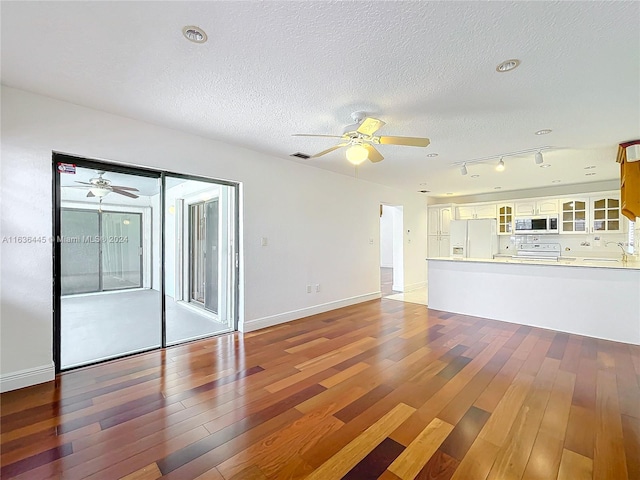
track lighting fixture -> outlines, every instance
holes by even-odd
[[[543,168],[551,166],[550,164],[544,163],[543,152],[544,151],[557,148],[552,146],[540,146],[534,148],[518,151],[501,153],[493,155],[477,158],[464,160],[452,163],[451,165],[459,168],[462,175],[467,175],[468,169],[468,165],[483,164],[493,164],[495,159],[499,159],[499,160],[496,166],[496,171],[501,172],[505,170],[504,157],[511,157],[530,158],[529,155],[534,154],[535,164]]]

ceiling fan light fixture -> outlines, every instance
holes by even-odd
[[[542,164],[544,160],[543,159],[542,153],[539,150],[535,155],[535,163],[538,165]]]
[[[103,187],[96,186],[89,189],[89,190],[94,196],[99,197],[103,197],[110,193],[111,189]]]
[[[504,158],[500,158],[500,159],[497,166],[496,165],[496,170],[501,172],[505,170],[505,165],[503,159]]]
[[[361,144],[356,144],[351,145],[347,150],[346,153],[347,160],[354,165],[359,165],[368,159],[368,150]]]

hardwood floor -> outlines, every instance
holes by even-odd
[[[381,299],[247,334],[232,334],[117,361],[61,375],[56,381],[1,395],[1,478],[34,479],[212,479],[239,480],[287,478],[331,479],[599,479],[640,479],[640,347],[430,310],[426,306]]]

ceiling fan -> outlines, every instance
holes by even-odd
[[[88,189],[87,197],[97,197],[101,199],[110,193],[115,193],[132,198],[138,198],[138,195],[131,193],[140,191],[136,188],[124,186],[113,185],[110,180],[103,178],[105,171],[98,171],[98,177],[91,178],[88,182],[75,181],[75,183],[81,184],[81,186],[66,186],[69,188]]]
[[[366,116],[363,112],[356,112],[351,115],[356,124],[345,127],[345,132],[341,135],[299,134],[295,134],[292,136],[305,136],[318,137],[341,138],[342,142],[330,148],[311,156],[310,158],[316,158],[343,147],[348,147],[346,154],[348,160],[354,165],[358,165],[368,159],[372,162],[376,163],[382,161],[384,158],[374,146],[374,144],[382,144],[427,147],[430,143],[429,138],[411,137],[389,136],[377,136],[373,135],[386,123],[381,120]]]

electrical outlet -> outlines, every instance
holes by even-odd
[[[307,293],[311,293],[312,291],[312,287],[311,285],[307,285],[307,289],[306,287]]]
[[[315,288],[316,293],[320,292],[320,284],[317,284],[316,283]]]
[[[268,246],[268,238],[266,237],[261,237],[261,246]]]

